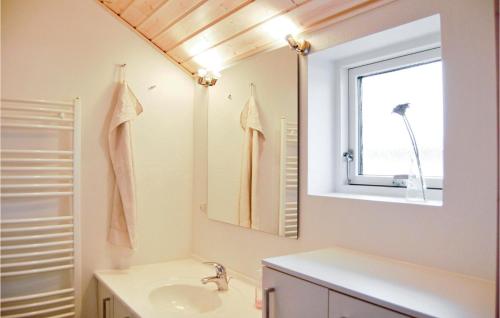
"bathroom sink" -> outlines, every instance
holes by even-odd
[[[209,289],[204,286],[200,286],[184,284],[173,284],[159,287],[152,290],[149,295],[150,302],[156,310],[189,314],[201,314],[213,311],[220,307],[222,303],[219,294],[216,290]]]
[[[193,259],[185,259],[162,263],[134,266],[126,270],[104,270],[96,273],[100,283],[110,289],[115,296],[133,313],[130,317],[159,318],[257,318],[262,317],[262,312],[254,306],[255,286],[245,278],[236,276],[232,278],[227,291],[218,291],[218,285],[211,283],[203,285],[200,278],[213,275],[214,269]]]

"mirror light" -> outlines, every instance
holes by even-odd
[[[292,34],[287,34],[285,38],[290,48],[294,49],[298,54],[302,55],[306,55],[309,53],[310,49],[310,43],[302,39],[298,39],[291,35]]]
[[[277,40],[283,40],[288,34],[295,35],[300,33],[300,29],[293,21],[286,17],[282,16],[278,16],[264,24],[264,31],[271,36]]]
[[[207,70],[219,71],[221,68],[222,64],[222,60],[220,56],[214,49],[201,53],[194,58],[194,61],[203,68]]]
[[[198,84],[199,84],[206,87],[213,86],[215,85],[217,81],[221,76],[221,74],[217,71],[209,70],[202,68],[200,68],[197,73],[197,80]]]

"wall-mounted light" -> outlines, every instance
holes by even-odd
[[[302,55],[306,55],[309,53],[310,49],[310,43],[302,39],[298,39],[294,38],[291,34],[288,34],[285,38],[291,48],[295,50],[298,54]]]
[[[219,78],[222,77],[220,73],[216,71],[209,71],[205,69],[202,68],[198,70],[197,75],[197,80],[198,84],[199,84],[206,87],[210,86],[214,86]]]

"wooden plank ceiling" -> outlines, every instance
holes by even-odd
[[[219,70],[234,64],[240,60],[268,49],[285,45],[284,36],[290,33],[305,37],[313,31],[339,20],[371,9],[393,0],[97,0],[104,6],[121,19],[185,71],[193,74],[200,68]]]

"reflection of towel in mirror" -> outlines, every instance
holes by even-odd
[[[131,249],[135,248],[136,205],[135,182],[130,121],[136,118],[143,110],[141,105],[124,81],[119,88],[119,94],[112,117],[108,133],[109,153],[115,176],[115,183],[111,216],[111,221],[108,236],[108,241],[114,245],[123,246]]]
[[[244,130],[244,136],[242,154],[240,182],[239,205],[239,226],[250,227],[254,229],[259,229],[259,218],[256,212],[257,178],[258,176],[259,144],[265,137],[260,121],[258,107],[252,94],[250,98],[241,113],[240,121],[242,129]]]

